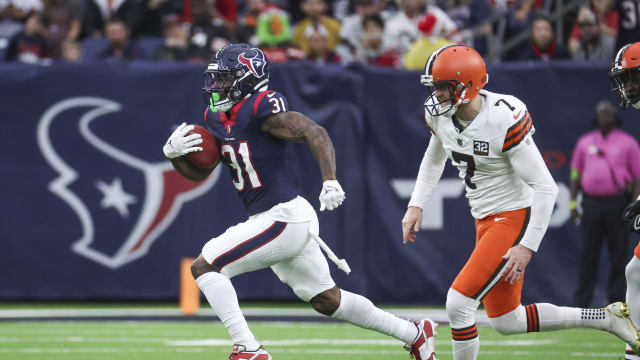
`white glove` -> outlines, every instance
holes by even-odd
[[[186,134],[190,131],[194,129],[194,125],[188,125],[185,123],[181,123],[172,134],[167,141],[163,148],[163,151],[166,157],[170,159],[185,155],[192,152],[204,150],[202,149],[204,148],[195,146],[200,144],[203,142],[201,134],[195,133],[187,136]]]
[[[323,182],[323,187],[319,199],[321,204],[320,211],[324,211],[326,207],[330,211],[336,208],[342,204],[345,198],[345,194],[343,190],[337,180],[327,180]]]

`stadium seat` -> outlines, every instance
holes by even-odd
[[[154,60],[156,54],[159,48],[161,47],[164,40],[160,37],[141,37],[134,40],[133,44],[134,48],[134,51],[137,56],[137,60]]]
[[[81,45],[82,49],[82,61],[93,61],[97,59],[100,54],[106,50],[109,46],[107,40],[100,38],[89,38],[82,41]]]

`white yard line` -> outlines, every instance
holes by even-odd
[[[116,309],[16,309],[0,310],[0,320],[25,319],[67,318],[71,320],[75,318],[92,317],[107,319],[117,317],[172,317],[181,318],[182,314],[179,309],[149,309],[127,308],[120,308]],[[326,317],[310,309],[303,309],[299,308],[291,309],[255,308],[242,309],[246,317],[266,317],[281,318],[298,317],[321,318]],[[400,309],[388,308],[388,311],[402,318],[417,319],[428,317],[439,323],[448,323],[448,318],[446,310],[411,308],[404,308]],[[484,312],[479,311],[476,317],[477,325],[488,325],[488,318]],[[216,316],[211,309],[201,309],[196,316],[209,317]]]
[[[271,340],[263,340],[263,344],[268,347],[284,346],[319,345],[338,346],[353,345],[358,346],[362,345],[379,346],[393,346],[404,345],[401,341],[394,339],[342,339],[320,338],[314,338],[312,339],[293,339]],[[515,340],[493,341],[482,341],[481,345],[488,346],[512,346],[516,347],[523,346],[532,346],[551,345],[557,342],[553,339],[544,339],[542,340]],[[199,339],[194,340],[175,340],[167,341],[166,345],[173,346],[232,346],[232,341],[225,339]],[[445,343],[449,344],[449,341],[442,340],[438,340],[437,343]]]
[[[128,349],[108,348],[92,348],[33,348],[11,349],[0,349],[0,354],[75,354],[120,353],[125,354],[148,353],[165,353],[169,352],[182,353],[199,353],[214,352],[210,349],[196,348],[132,348]],[[554,358],[560,356],[572,358],[615,358],[622,354],[617,352],[574,352],[567,355],[565,352],[543,351],[521,351],[481,350],[479,355],[488,356],[532,356]],[[378,354],[391,355],[399,355],[403,354],[403,350],[383,350],[377,349],[373,350],[351,349],[281,349],[275,348],[268,351],[272,353],[324,354],[347,355],[374,355]],[[451,354],[451,350],[439,350],[438,352],[444,354]]]

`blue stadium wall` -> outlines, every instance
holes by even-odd
[[[246,217],[226,169],[218,169],[207,182],[196,184],[180,180],[163,156],[161,149],[173,126],[182,122],[202,123],[204,108],[200,93],[203,66],[179,64],[133,63],[38,66],[10,65],[0,66],[0,116],[2,120],[0,214],[0,300],[142,300],[177,299],[180,258],[197,256],[203,244]],[[331,264],[332,276],[341,287],[386,303],[444,304],[447,289],[474,246],[474,223],[456,170],[449,164],[425,214],[425,222],[415,244],[402,245],[400,224],[429,135],[423,121],[425,89],[419,82],[419,74],[380,68],[315,67],[304,63],[273,65],[270,87],[286,95],[292,110],[303,112],[327,129],[336,147],[338,177],[347,194],[347,201],[336,211],[319,213],[321,235],[340,257],[346,257],[353,271],[348,277]],[[489,91],[514,94],[527,104],[536,128],[535,138],[561,190],[548,233],[527,271],[523,302],[544,301],[570,305],[575,285],[580,240],[575,225],[569,220],[568,197],[569,158],[577,137],[592,128],[594,105],[601,99],[611,98],[606,64],[554,63],[550,64],[505,64],[490,67]],[[234,278],[241,300],[295,300],[293,293],[268,269]],[[290,175],[296,178],[301,193],[317,208],[322,176],[305,144],[290,144]],[[632,110],[621,111],[625,130],[640,135],[640,119]],[[601,260],[601,284],[606,278],[606,261]],[[630,237],[629,257],[638,238]]]

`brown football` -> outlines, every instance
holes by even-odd
[[[188,135],[195,133],[201,134],[203,142],[196,146],[202,147],[204,150],[190,153],[186,155],[187,159],[194,165],[198,167],[207,169],[215,167],[219,161],[219,154],[218,145],[213,135],[209,130],[199,125],[195,125],[193,130],[189,131]]]

